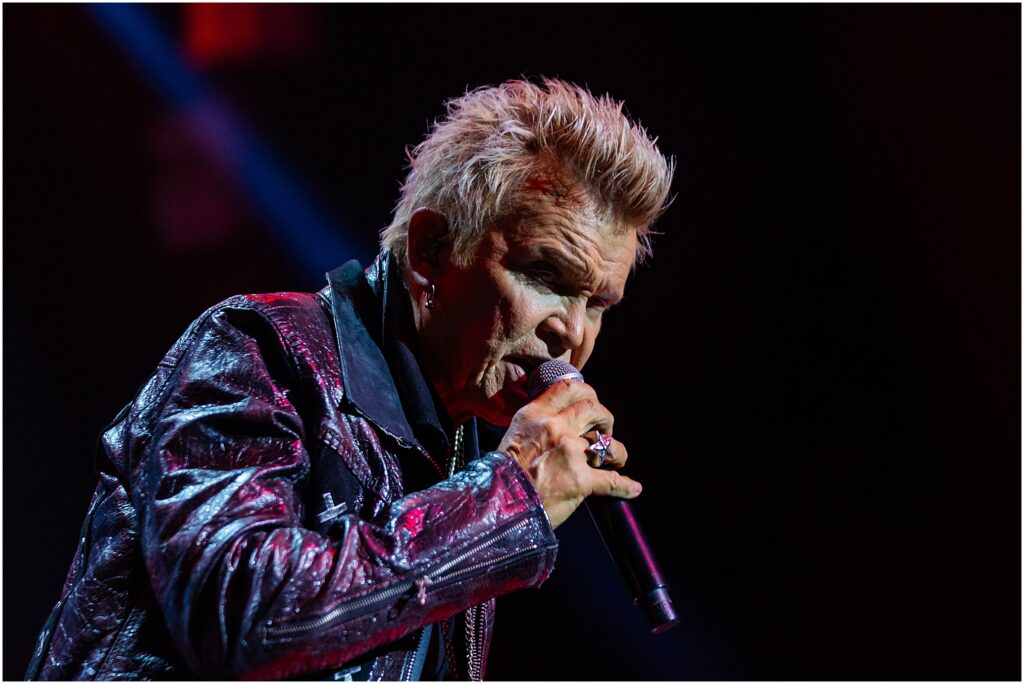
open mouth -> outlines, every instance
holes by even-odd
[[[518,381],[529,376],[535,368],[545,361],[545,359],[528,357],[507,357],[506,360],[513,372],[515,381]]]

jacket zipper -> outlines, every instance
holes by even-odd
[[[482,681],[483,649],[485,618],[485,613],[488,604],[484,603],[470,608],[466,613],[467,676],[470,681]]]
[[[421,629],[419,638],[416,646],[402,671],[400,681],[411,681],[411,675],[422,648],[424,639],[427,637],[428,630],[424,628]]]
[[[524,555],[538,548],[536,543],[521,549],[484,562],[477,563],[453,572],[449,571],[470,556],[512,534],[515,530],[529,522],[531,518],[524,518],[485,541],[465,551],[455,558],[443,564],[431,574],[427,574],[420,578],[401,582],[392,587],[369,594],[339,606],[318,618],[282,625],[268,625],[265,634],[266,638],[288,637],[320,629],[342,618],[385,603],[408,592],[415,586],[417,590],[416,598],[420,605],[425,605],[427,588],[473,572],[479,569],[499,563],[519,555]]]

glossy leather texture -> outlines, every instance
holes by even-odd
[[[354,261],[329,274],[329,286],[321,292],[234,296],[204,313],[171,348],[141,390],[102,435],[98,456],[99,481],[62,594],[41,636],[27,677],[45,679],[271,679],[318,675],[362,661],[370,679],[406,680],[422,665],[415,662],[421,628],[506,593],[542,583],[552,571],[558,544],[531,480],[512,459],[501,453],[484,454],[455,476],[414,492],[405,491],[408,473],[419,467],[433,473],[444,455],[430,454],[414,439],[381,351],[379,314],[386,289],[379,262],[365,273]],[[481,644],[490,643],[490,622],[485,620]]]

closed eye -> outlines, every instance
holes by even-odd
[[[527,276],[534,281],[547,287],[553,290],[561,290],[562,276],[555,268],[547,265],[535,265],[526,269]]]

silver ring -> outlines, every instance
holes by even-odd
[[[611,435],[604,435],[598,431],[595,431],[597,436],[596,438],[585,451],[599,458],[600,462],[598,468],[602,467],[614,458],[611,447],[612,439]]]

